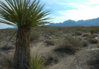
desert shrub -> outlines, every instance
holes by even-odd
[[[64,42],[67,44],[65,45],[76,47],[81,47],[82,46],[82,42],[80,41],[78,41],[80,40],[71,36],[66,36]]]
[[[52,45],[54,45],[54,41],[52,40],[46,40],[45,42],[47,46]]]
[[[46,66],[56,64],[58,63],[58,59],[55,57],[56,58],[52,57],[48,57],[46,60],[45,64]]]
[[[90,38],[88,39],[89,43],[93,44],[97,44],[98,42],[98,40]]]
[[[2,39],[3,38],[0,34],[0,39]]]
[[[5,62],[6,60],[5,65],[10,69],[14,67],[13,60],[14,59],[6,58],[5,60]]]
[[[92,34],[93,34],[97,31],[94,29],[92,29],[89,31],[91,35]]]
[[[40,33],[36,31],[33,31],[31,36],[30,41],[33,41],[39,39],[40,35]]]
[[[36,55],[34,56],[33,57],[30,62],[30,69],[43,69],[44,65],[43,61],[41,57],[42,56]]]
[[[82,35],[82,32],[78,31],[75,31],[75,35],[80,36],[78,35]]]
[[[14,67],[13,61],[13,57],[10,55],[1,55],[2,57],[1,61],[0,59],[0,64],[3,68],[1,69],[5,68],[6,69],[13,69]]]
[[[17,30],[10,30],[9,33],[9,35],[13,35],[16,31]]]
[[[77,51],[81,49],[83,45],[83,43],[76,38],[75,38],[71,36],[67,36],[59,43],[58,41],[59,44],[57,49],[54,50],[56,51],[63,52],[73,54]]]
[[[88,57],[89,59],[87,62],[90,67],[90,69],[98,69],[99,67],[99,50],[98,49],[96,50],[89,50],[88,55],[87,59]]]
[[[58,29],[55,27],[45,27],[47,28],[43,29],[43,31],[46,35],[47,34],[51,35],[56,34]]]
[[[87,39],[89,43],[93,44],[97,44],[98,42],[98,40],[94,38],[97,37],[93,34],[92,34],[88,36]]]

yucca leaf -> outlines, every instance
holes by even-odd
[[[4,19],[2,20],[2,24],[3,23],[13,25],[9,23],[12,23],[18,26],[18,27],[27,26],[31,28],[32,27],[36,26],[40,26],[44,24],[49,23],[48,21],[49,19],[47,16],[49,15],[49,11],[48,11],[44,9],[44,4],[43,6],[40,2],[40,0],[32,0],[34,1],[28,0],[5,0],[5,2],[1,1],[0,2],[0,18]],[[4,20],[9,21],[7,22],[3,21]]]

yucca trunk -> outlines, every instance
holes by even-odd
[[[18,28],[18,29],[16,37],[16,47],[15,52],[14,59],[15,63],[14,61],[15,69],[29,69],[30,65],[29,66],[30,56],[30,29],[25,27],[20,27],[22,28]]]

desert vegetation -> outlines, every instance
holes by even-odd
[[[30,65],[31,65],[30,69],[62,69],[60,68],[67,69],[81,69],[79,68],[86,69],[98,69],[98,64],[99,57],[98,59],[99,44],[98,27],[71,27],[67,28],[63,27],[35,27],[33,31],[31,33],[31,39],[32,39],[30,43],[30,47],[31,51],[30,53],[31,57]],[[0,44],[0,69],[13,69],[13,57],[15,49],[15,38],[17,37],[13,36],[14,37],[10,40],[9,40],[10,38],[16,30],[10,30],[6,29],[4,30],[0,30],[1,36],[2,36]],[[93,29],[98,32],[94,32],[94,34],[90,34],[92,33],[89,31]],[[37,34],[36,38],[38,39],[36,39],[32,37],[36,34]],[[50,31],[46,29],[51,29]],[[7,46],[6,44],[7,42],[8,42]],[[51,31],[52,29],[52,33]],[[6,47],[4,46],[6,45]]]

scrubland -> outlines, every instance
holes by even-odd
[[[30,65],[31,63],[31,68],[29,69],[99,69],[99,27],[66,27],[68,28],[62,27],[36,27],[30,32],[32,33],[30,41],[31,41],[31,60]],[[2,29],[4,30],[0,30],[0,69],[13,69],[13,59],[14,53],[16,42],[15,43],[16,37],[15,39],[16,34],[16,30],[6,29]]]

